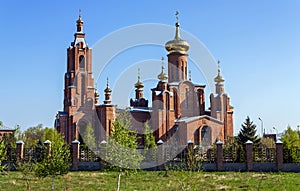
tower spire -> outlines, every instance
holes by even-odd
[[[215,77],[214,81],[217,83],[223,83],[225,81],[221,74],[220,66],[220,62],[218,59],[218,73],[217,77]]]
[[[140,89],[142,89],[144,86],[145,85],[141,82],[140,77],[140,67],[138,67],[138,80],[136,84],[135,83],[135,88]]]
[[[164,71],[165,67],[164,66],[164,57],[162,57],[161,61],[162,59],[162,70],[160,74],[158,75],[158,79],[163,82],[166,82],[167,78],[168,80],[168,76]]]
[[[182,39],[180,37],[180,33],[179,29],[180,23],[179,25],[178,18],[179,13],[177,10],[175,14],[176,16],[176,25],[175,23],[176,28],[175,39],[177,40]]]
[[[112,91],[109,86],[108,77],[107,78],[106,85],[106,89],[104,91],[105,93],[105,97],[104,104],[111,104],[110,96]]]
[[[77,33],[83,33],[83,22],[81,16],[81,9],[79,9],[79,16],[77,22],[76,20],[77,26]]]

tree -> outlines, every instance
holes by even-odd
[[[147,161],[151,161],[156,160],[156,156],[157,150],[156,145],[155,138],[153,134],[153,132],[150,127],[148,121],[146,121],[143,133],[144,137],[144,148],[146,155],[146,159]]]
[[[292,129],[289,125],[282,136],[281,140],[283,143],[285,148],[289,149],[294,148],[300,148],[300,138],[298,132],[293,130]]]
[[[5,168],[6,166],[2,164],[4,159],[5,159],[6,154],[4,141],[2,140],[0,140],[0,172],[2,172]]]
[[[247,116],[246,121],[242,124],[242,128],[239,133],[238,136],[238,142],[240,145],[244,145],[248,140],[252,141],[254,146],[257,146],[259,144],[260,140],[260,139],[256,134],[256,125],[252,123],[254,122],[250,120],[249,116]]]
[[[41,124],[38,125],[33,127],[31,127],[29,128],[23,132],[23,141],[26,146],[26,147],[30,148],[34,148],[36,145],[38,141],[38,140],[42,140],[44,136],[45,132],[43,129],[43,125]]]
[[[61,175],[67,174],[69,170],[70,166],[70,151],[68,146],[64,141],[63,137],[54,129],[51,129],[52,131],[51,139],[49,139],[51,142],[51,146],[47,149],[46,150],[45,156],[40,163],[37,163],[35,167],[35,175],[38,177],[44,177],[51,176],[52,178],[52,190],[54,190],[54,180],[56,176]],[[50,132],[49,128],[48,130],[47,129],[48,133]]]
[[[284,157],[284,160],[288,162],[295,162],[300,163],[300,158],[299,154],[300,146],[300,141],[299,130],[298,133],[295,129],[295,131],[289,126],[288,126],[283,135],[281,139],[281,140],[283,143],[284,150],[286,150]]]
[[[140,168],[140,163],[143,159],[143,156],[138,152],[137,147],[138,146],[137,141],[136,133],[129,130],[129,124],[127,119],[119,119],[121,120],[116,120],[113,124],[113,130],[111,135],[108,140],[107,149],[107,156],[106,160],[110,163],[112,168],[121,170],[124,169],[136,169]]]
[[[88,124],[85,131],[84,132],[83,136],[83,140],[86,146],[88,146],[90,150],[91,150],[95,149],[96,145],[95,137],[94,132],[94,130],[91,124]]]

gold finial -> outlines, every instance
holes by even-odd
[[[138,66],[138,81],[140,81],[140,66]]]
[[[112,91],[109,86],[108,78],[107,76],[106,85],[106,89],[103,91],[107,94],[108,94],[112,92]]]
[[[179,13],[177,9],[175,14],[176,18],[176,22],[178,23],[178,17]]]
[[[139,89],[143,88],[144,86],[145,85],[141,82],[140,77],[140,67],[138,67],[138,80],[136,84],[135,85],[136,88]]]
[[[218,83],[221,83],[225,81],[221,74],[220,65],[220,61],[218,60],[217,64],[218,62],[218,73],[217,77],[215,77],[214,81]]]
[[[81,18],[81,9],[79,9],[79,18]]]
[[[158,79],[161,81],[165,82],[168,78],[168,76],[164,71],[165,67],[164,66],[164,57],[162,57],[162,72],[158,75]]]

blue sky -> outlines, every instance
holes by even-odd
[[[273,126],[280,132],[284,130],[289,123],[295,129],[300,123],[300,104],[299,100],[300,90],[299,82],[300,60],[300,22],[300,1],[261,0],[245,1],[236,0],[190,1],[95,1],[64,0],[44,1],[19,1],[13,0],[2,2],[0,9],[1,23],[1,44],[0,59],[1,66],[0,85],[1,89],[0,100],[0,119],[7,126],[12,127],[19,124],[24,129],[41,123],[49,127],[53,126],[54,118],[57,111],[62,109],[63,97],[63,77],[66,70],[66,50],[73,39],[73,35],[76,29],[75,22],[78,17],[78,9],[81,9],[84,22],[84,29],[89,46],[92,47],[99,40],[119,29],[133,25],[147,23],[158,23],[173,26],[175,21],[174,13],[177,9],[180,13],[179,19],[182,29],[196,37],[204,44],[216,60],[222,60],[222,72],[225,79],[225,91],[230,95],[232,104],[235,108],[235,135],[239,131],[240,125],[248,115],[257,124],[260,133],[261,125],[258,116],[262,119],[267,132],[272,132]],[[141,47],[135,52],[123,52],[111,61],[123,68],[144,60],[159,59],[167,54],[163,47]],[[193,72],[192,77],[195,82],[202,84],[206,83],[198,72]],[[105,85],[104,78],[98,78],[97,84],[100,94]],[[112,77],[111,82],[114,85],[114,76],[116,72],[107,70],[107,75]],[[172,33],[162,44],[174,37]],[[113,95],[113,101],[118,101],[118,95]],[[150,79],[148,89],[153,87]],[[128,103],[115,103],[121,105],[128,105]],[[128,84],[128,88],[132,89],[132,84]]]

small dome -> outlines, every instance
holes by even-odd
[[[108,79],[107,77],[106,89],[103,91],[107,94],[110,94],[112,91],[109,86]]]
[[[140,67],[138,67],[138,80],[136,84],[135,82],[135,88],[140,89],[142,89],[144,86],[145,85],[141,82],[140,77]]]
[[[158,75],[158,79],[163,82],[167,81],[168,77],[168,76],[164,71],[165,67],[164,66],[164,59],[162,56],[162,70],[160,74]]]
[[[176,26],[176,30],[175,37],[173,40],[168,41],[165,45],[166,50],[170,53],[177,53],[186,54],[189,49],[190,46],[188,42],[180,38],[179,25],[178,21],[175,26]]]
[[[218,74],[214,79],[215,82],[218,83],[223,83],[225,81],[221,74],[220,67],[220,61],[218,61]]]
[[[144,85],[140,80],[139,78],[136,84],[135,82],[135,88],[140,89],[144,87]]]

